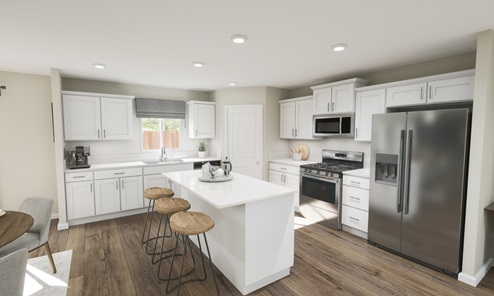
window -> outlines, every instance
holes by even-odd
[[[151,118],[141,118],[142,138],[142,146],[144,151],[149,150],[155,150],[159,149],[163,146],[167,149],[180,149],[180,133],[181,119],[173,119]]]

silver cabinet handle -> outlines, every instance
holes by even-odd
[[[118,173],[114,173],[114,175],[122,175],[126,173],[124,172],[116,172]]]
[[[354,222],[358,223],[359,221],[359,219],[352,217],[350,217],[348,218]]]
[[[93,185],[94,184],[90,183],[90,191],[92,194],[93,190]]]
[[[356,181],[350,181],[350,183],[358,185],[362,184],[361,183]]]
[[[86,176],[74,176],[73,178],[75,179],[76,178],[84,178]]]
[[[279,168],[282,170],[288,170],[286,168],[282,167]]]
[[[121,188],[123,191],[124,187],[124,180],[121,180]]]
[[[195,135],[196,133],[196,138],[198,136],[198,132],[196,128]]]
[[[280,182],[283,183],[283,174],[281,174],[280,177]]]
[[[98,140],[100,137],[100,130],[98,129],[97,131],[98,135]]]
[[[106,129],[103,129],[104,138],[106,138]]]
[[[294,137],[294,129],[291,130],[292,137]]]
[[[330,110],[330,104],[328,101],[327,108],[328,113]]]
[[[429,88],[429,92],[428,99],[431,100],[432,100],[432,87],[430,84]]]
[[[295,129],[295,137],[297,137],[297,133],[298,133],[297,129]]]
[[[118,180],[116,180],[116,188],[118,191],[119,186],[118,188]]]
[[[349,198],[355,200],[360,201],[360,198],[358,198],[353,196],[349,196]]]
[[[355,136],[357,139],[358,135],[358,128],[355,129],[355,134],[356,134]]]
[[[331,102],[331,111],[334,112],[334,102]]]
[[[420,99],[418,100],[422,101],[423,97],[423,87],[420,87]]]

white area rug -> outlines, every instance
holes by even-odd
[[[53,275],[49,259],[45,256],[29,259],[27,265],[24,289],[24,296],[31,296],[29,295],[38,296],[44,295],[51,296],[65,296],[67,293],[68,284],[72,254],[72,250],[62,252],[54,253],[53,257],[57,271],[57,273]]]

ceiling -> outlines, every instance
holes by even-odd
[[[51,67],[59,69],[63,77],[70,77],[193,90],[207,91],[229,87],[228,82],[237,81],[237,87],[256,86],[268,86],[291,89],[330,81],[335,78],[355,75],[475,50],[477,32],[494,28],[494,0],[375,0],[371,1],[357,0],[212,0],[208,1],[132,0],[46,0],[42,1],[0,0],[0,71],[5,71],[49,75]],[[238,33],[248,35],[248,41],[241,45],[232,43],[229,37]],[[348,43],[347,51],[337,53],[329,49],[335,43]],[[195,61],[205,62],[205,68],[195,68],[191,65]],[[93,68],[94,62],[108,65],[104,70]]]

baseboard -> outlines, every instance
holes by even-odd
[[[476,287],[487,273],[493,265],[494,261],[494,259],[493,258],[489,258],[477,273],[473,276],[466,274],[462,272],[458,274],[458,280],[471,286]]]
[[[67,223],[61,223],[59,222],[57,226],[57,230],[59,231],[69,229],[69,224]]]
[[[58,219],[59,219],[59,214],[57,213],[55,213],[51,215],[51,220]]]

